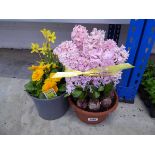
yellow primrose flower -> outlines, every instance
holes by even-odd
[[[55,86],[53,86],[54,91],[57,93],[58,92],[58,88],[56,84]]]
[[[36,70],[42,69],[42,70],[46,69],[50,69],[51,64],[45,64],[47,65],[40,64],[40,66],[36,66],[32,65],[31,67],[28,67],[28,69],[33,71]]]
[[[38,69],[34,71],[32,75],[32,81],[40,81],[40,80],[42,77],[44,73],[45,72],[41,69]]]
[[[33,71],[39,69],[39,66],[35,66],[33,65],[30,67],[28,67],[28,70],[32,70]]]
[[[55,80],[53,81],[58,82],[62,79],[60,78],[52,78],[55,74],[56,73],[51,73],[50,75],[50,79]]]
[[[55,81],[50,79],[49,77],[48,79],[46,79],[43,86],[42,87],[42,92],[46,92],[52,88],[53,88],[56,93],[58,90],[57,85]]]
[[[31,48],[32,49],[31,52],[32,53],[36,52],[37,54],[39,51],[39,44],[37,43],[32,43]]]
[[[48,50],[46,43],[43,43],[43,44],[42,48],[39,48],[40,52],[44,55],[46,55]]]
[[[56,39],[56,37],[55,32],[50,33],[52,32],[48,33],[48,41],[54,43]]]

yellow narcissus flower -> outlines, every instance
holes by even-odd
[[[42,47],[40,49],[39,47],[40,53],[42,53],[44,55],[46,55],[48,52],[48,48],[46,43],[43,43]]]
[[[51,89],[54,89],[55,93],[56,91],[57,93],[58,89],[56,81],[52,80],[49,78],[47,79],[46,79],[43,86],[42,87],[42,92],[46,92]]]
[[[53,32],[44,28],[44,29],[41,30],[42,35],[43,33],[44,38],[48,40],[48,42],[50,42],[54,43],[56,39],[56,37],[55,32]]]
[[[47,39],[49,30],[48,30],[44,28],[44,29],[41,30],[41,32],[43,35],[45,39]]]
[[[36,53],[34,52],[38,53],[39,51],[39,44],[37,43],[32,43],[31,48],[31,50],[32,48],[31,53]]]
[[[32,81],[40,81],[40,80],[42,77],[44,73],[45,72],[41,69],[38,69],[34,71],[32,75]]]
[[[58,82],[62,79],[60,78],[54,78],[52,77],[56,74],[55,73],[51,73],[50,76],[50,78],[56,82]]]
[[[51,32],[53,33],[49,33],[48,36],[48,41],[54,43],[56,39],[56,37],[55,32]]]
[[[45,69],[50,69],[51,64],[47,63],[49,64],[45,64],[45,62],[41,61],[39,63],[39,67],[44,70]]]

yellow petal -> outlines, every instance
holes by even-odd
[[[40,80],[42,77],[44,73],[45,72],[41,69],[38,69],[34,71],[32,75],[32,81],[40,81]]]

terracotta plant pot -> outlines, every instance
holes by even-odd
[[[69,105],[66,98],[64,98],[64,94],[63,94],[60,96],[58,96],[52,99],[39,99],[32,96],[28,93],[28,94],[33,100],[37,109],[38,113],[40,117],[46,120],[53,120],[57,119],[61,117],[65,114],[69,107]]]
[[[116,93],[116,91],[114,94],[115,98],[114,102],[115,100],[115,102],[113,106],[108,110],[103,112],[90,112],[80,109],[82,108],[77,107],[75,103],[72,101],[71,97],[68,97],[68,100],[71,106],[75,112],[78,118],[82,121],[88,124],[97,124],[101,122],[112,112],[117,108],[118,104],[118,97]]]

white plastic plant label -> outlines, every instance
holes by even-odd
[[[98,121],[98,118],[88,118],[89,123],[90,122],[94,122]]]

